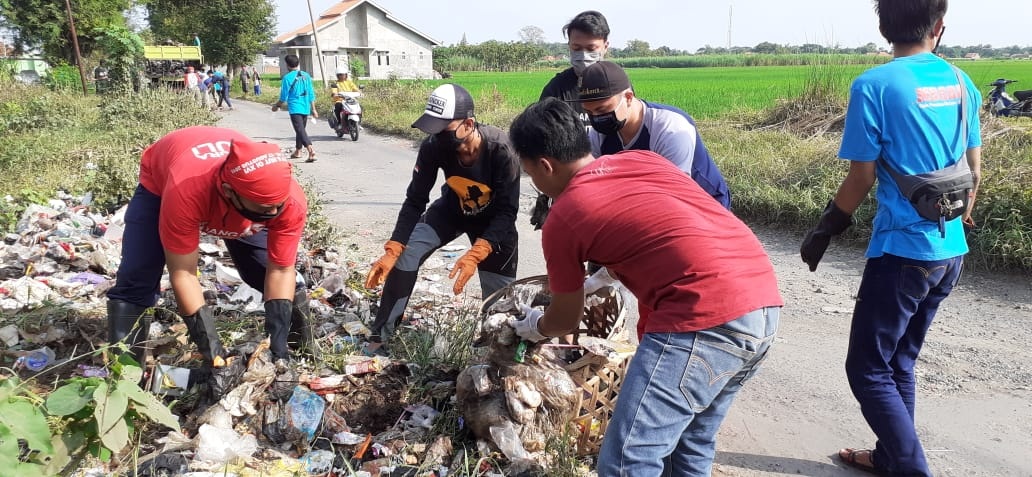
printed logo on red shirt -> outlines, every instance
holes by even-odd
[[[266,228],[265,224],[256,223],[252,223],[248,228],[241,232],[228,231],[226,230],[215,228],[208,228],[206,223],[202,223],[200,226],[201,232],[208,235],[229,239],[237,239],[251,236]]]
[[[230,141],[216,141],[193,146],[191,150],[193,154],[197,159],[204,160],[224,157],[228,155],[231,143]]]

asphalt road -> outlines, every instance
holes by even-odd
[[[760,374],[744,386],[720,432],[714,476],[761,476],[784,475],[829,476],[867,475],[845,467],[832,456],[841,447],[871,447],[875,441],[849,391],[843,371],[852,303],[863,266],[863,250],[832,245],[817,273],[809,273],[798,258],[799,235],[759,227],[755,230],[771,256],[786,304],[776,345]],[[1032,281],[1029,276],[1004,276],[966,272],[962,282],[941,307],[918,366],[919,382],[917,425],[935,476],[1032,476],[1032,369],[1029,364],[1029,344],[1032,340]],[[409,180],[416,153],[413,142],[364,133],[357,142],[336,138],[323,120],[309,127],[319,161],[295,164],[300,177],[312,181],[322,194],[327,216],[343,230],[357,269],[366,270],[369,262],[380,255],[382,243],[389,238]],[[240,100],[233,111],[225,112],[219,125],[235,128],[255,138],[280,143],[286,151],[293,148],[293,133],[286,115],[274,116],[266,106]],[[527,214],[536,194],[524,177],[520,214],[517,221],[520,236],[519,273],[521,277],[545,273],[538,232],[532,231]],[[445,278],[442,288],[451,288]],[[464,237],[456,241],[468,246]]]

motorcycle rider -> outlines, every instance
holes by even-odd
[[[339,66],[336,71],[336,81],[331,89],[331,93],[334,103],[334,108],[333,113],[338,123],[338,128],[344,124],[344,118],[342,117],[343,107],[343,103],[346,96],[342,93],[351,92],[356,93],[360,92],[360,88],[353,81],[349,79],[349,73],[346,66]]]
[[[142,153],[139,184],[127,208],[121,262],[116,275],[116,285],[107,292],[109,343],[125,340],[142,365],[152,310],[157,301],[162,270],[167,267],[178,310],[203,359],[202,369],[211,369],[225,354],[215,327],[214,309],[206,304],[198,279],[198,246],[201,232],[222,238],[244,282],[263,293],[265,301],[265,328],[278,370],[284,370],[289,361],[288,341],[294,342],[314,353],[311,331],[307,325],[308,299],[304,288],[295,288],[295,261],[307,214],[306,196],[291,174],[291,166],[276,144],[255,142],[233,129],[198,126],[173,131],[151,145]]]

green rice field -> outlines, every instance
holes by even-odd
[[[810,65],[802,66],[718,67],[696,68],[628,68],[628,73],[638,96],[647,100],[674,105],[701,119],[713,119],[738,110],[762,110],[775,105],[778,100],[796,97],[803,91],[807,83],[815,78],[822,78],[834,85],[844,99],[852,79],[871,66],[863,65]],[[541,89],[558,70],[545,71],[496,73],[492,72],[456,72],[450,80],[430,82],[435,85],[446,81],[458,83],[470,90],[476,98],[498,95],[512,108],[520,109],[538,99]],[[984,86],[997,78],[1017,79],[1016,89],[1032,89],[1032,61],[988,61],[956,61],[956,65],[967,72],[984,96],[989,89]]]

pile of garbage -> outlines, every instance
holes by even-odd
[[[33,204],[26,209],[15,227],[15,232],[5,234],[0,249],[0,311],[9,312],[37,308],[45,303],[65,305],[78,309],[86,309],[98,306],[100,294],[110,287],[109,278],[117,268],[120,260],[120,248],[117,243],[121,237],[125,208],[108,218],[90,210],[91,196],[73,197],[63,193],[45,205]]]
[[[514,470],[547,473],[550,462],[546,447],[550,444],[570,447],[587,439],[601,440],[592,402],[586,398],[586,383],[590,375],[605,365],[618,366],[633,352],[633,348],[601,337],[586,335],[570,336],[577,344],[561,339],[535,344],[519,339],[511,325],[512,321],[521,319],[527,308],[547,309],[550,299],[546,284],[530,282],[513,284],[503,295],[486,305],[477,344],[485,349],[478,361],[461,372],[457,378],[456,395],[457,407],[473,434],[501,451],[511,462],[510,473]],[[611,286],[588,295],[585,310],[588,317],[604,315],[620,316],[620,292]],[[622,322],[614,318],[615,335],[620,335]]]
[[[188,386],[195,357],[182,321],[170,313],[156,314],[150,328],[152,358],[145,389],[168,398],[183,427],[155,441],[139,443],[136,476],[183,475],[289,476],[294,475],[503,475],[498,462],[506,462],[505,475],[548,475],[549,458],[545,448],[557,431],[578,418],[584,394],[570,368],[572,347],[584,354],[588,338],[576,346],[557,344],[530,346],[518,338],[507,321],[521,316],[520,305],[548,306],[537,297],[517,296],[496,302],[481,318],[476,363],[463,370],[427,370],[401,360],[363,354],[362,348],[374,315],[376,298],[361,286],[360,261],[335,248],[298,251],[298,283],[309,290],[313,334],[324,355],[322,360],[301,359],[288,372],[277,374],[261,325],[262,295],[242,281],[221,241],[204,235],[200,245],[200,280],[207,302],[216,309],[225,346],[230,353],[208,402]],[[61,366],[60,376],[106,376],[106,365],[87,353],[106,344],[103,295],[112,285],[119,262],[125,207],[108,216],[92,210],[90,197],[59,194],[53,201],[28,207],[15,228],[0,245],[0,308],[5,317],[19,317],[0,324],[0,344],[8,366],[25,375]],[[437,326],[436,320],[462,305],[443,278],[465,247],[450,244],[425,262],[406,317],[408,328]],[[161,308],[176,309],[167,276],[163,276]],[[83,471],[78,475],[108,475],[111,465]],[[87,359],[66,365],[74,355]],[[608,353],[606,346],[596,346],[596,353]],[[35,312],[39,319],[24,319]]]

